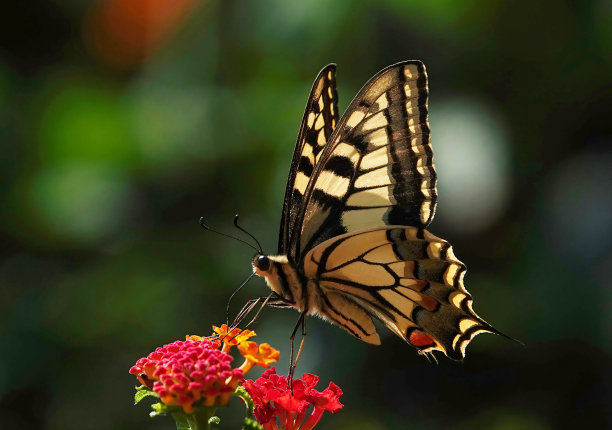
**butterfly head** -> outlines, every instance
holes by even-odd
[[[287,297],[285,290],[287,287],[287,283],[297,282],[295,279],[297,275],[285,255],[267,255],[262,253],[258,253],[253,257],[252,264],[254,273],[259,276],[263,277],[270,288],[281,297]]]
[[[279,268],[289,265],[287,257],[284,255],[267,255],[263,253],[259,252],[253,257],[252,264],[254,271],[257,275],[267,277],[275,274]]]
[[[255,270],[255,272],[261,276],[265,272],[267,272],[270,268],[271,264],[271,260],[270,259],[267,255],[261,254],[257,254],[254,258],[252,264]]]
[[[278,283],[277,268],[274,262],[274,257],[266,255],[262,253],[257,253],[253,258],[252,262],[253,270],[254,274],[264,278],[266,282],[270,287],[274,291],[278,293],[279,289],[275,288]]]

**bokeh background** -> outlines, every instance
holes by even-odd
[[[148,406],[132,406],[135,379],[127,372],[135,360],[159,346],[189,334],[209,334],[211,325],[223,323],[228,296],[250,274],[251,249],[202,230],[196,222],[201,215],[220,230],[231,231],[234,212],[241,214],[242,224],[257,236],[267,251],[275,251],[286,177],[304,105],[314,77],[326,63],[337,62],[341,109],[345,108],[362,84],[382,67],[404,59],[422,59],[430,77],[430,122],[439,182],[439,209],[430,231],[449,240],[469,269],[465,284],[475,297],[475,310],[502,331],[526,343],[524,347],[497,336],[480,336],[469,346],[466,362],[431,364],[386,331],[380,348],[361,343],[323,321],[310,319],[307,345],[298,371],[314,372],[344,388],[344,411],[323,418],[320,429],[519,429],[604,428],[611,425],[612,231],[612,82],[612,6],[606,0],[518,2],[492,1],[336,1],[104,0],[98,1],[38,0],[3,5],[0,29],[0,427],[50,429],[173,429],[171,419],[148,419]],[[260,339],[281,348],[280,372],[287,372],[288,337],[298,313],[269,308],[255,326]],[[233,313],[247,300],[267,293],[263,280],[254,280],[236,296]],[[223,413],[223,428],[236,428],[242,405]]]

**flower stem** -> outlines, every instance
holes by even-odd
[[[187,421],[189,425],[190,430],[210,430],[210,425],[209,421],[212,416],[213,418],[216,408],[214,407],[197,407],[192,414],[187,415]]]

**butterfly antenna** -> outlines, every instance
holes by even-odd
[[[234,296],[252,279],[255,274],[255,272],[253,272],[237,289],[233,292],[228,301],[226,308],[226,323],[229,328],[229,311],[231,302]]]
[[[239,215],[237,214],[236,214],[234,219],[234,223],[235,227],[242,231],[252,238],[257,244],[259,248],[259,252],[262,253],[263,253],[262,248],[258,240],[250,233],[246,230],[240,226],[238,224]]]
[[[243,243],[247,245],[256,251],[261,253],[261,246],[259,250],[256,248],[251,244],[241,239],[236,237],[216,230],[205,224],[204,219],[202,216],[199,221],[200,226],[207,230],[215,233],[238,241]]]

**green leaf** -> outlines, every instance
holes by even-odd
[[[143,398],[151,396],[159,399],[159,398],[158,394],[151,390],[147,387],[143,385],[144,386],[136,387],[136,392],[134,398],[134,404],[138,404]]]
[[[248,417],[252,417],[254,409],[254,404],[252,399],[244,387],[240,386],[238,386],[232,394],[232,395],[240,398],[244,401],[247,412]]]
[[[162,415],[166,414],[165,407],[164,403],[159,402],[152,405],[151,406],[152,410],[149,415],[151,418]]]
[[[243,430],[263,430],[263,428],[256,420],[249,418],[245,418],[244,423]]]
[[[238,386],[232,395],[240,398],[244,401],[247,412],[247,416],[244,420],[243,430],[263,430],[263,427],[255,420],[251,418],[253,416],[254,408],[254,404],[252,399],[244,387]]]
[[[161,402],[151,405],[152,411],[149,415],[153,417],[164,415],[179,413],[184,413],[182,407],[178,406],[170,406],[165,404]]]
[[[220,422],[221,421],[219,417],[215,416],[212,416],[208,421],[209,424],[217,424],[217,426]]]

